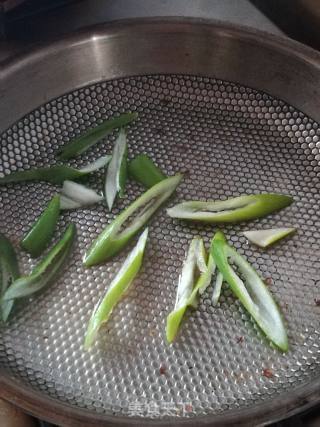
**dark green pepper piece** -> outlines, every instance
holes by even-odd
[[[35,267],[30,275],[21,277],[15,281],[13,283],[6,291],[3,297],[4,301],[25,297],[41,290],[55,278],[60,272],[70,252],[76,233],[76,228],[74,224],[70,224],[62,237],[48,253],[39,264]]]
[[[45,167],[14,172],[4,177],[0,178],[0,185],[9,183],[13,183],[27,181],[45,181],[49,182],[53,184],[62,184],[66,180],[74,180],[79,179],[84,177],[90,173],[95,171],[100,168],[104,167],[110,160],[110,156],[105,156],[100,158],[91,164],[84,167],[80,169],[76,169],[72,167],[63,165],[57,165],[50,167]]]
[[[121,115],[117,117],[112,118],[93,128],[88,130],[87,132],[80,136],[76,138],[61,148],[61,149],[58,153],[58,158],[65,160],[80,155],[108,134],[117,128],[123,127],[127,125],[133,121],[138,117],[138,113],[127,113]]]
[[[138,182],[142,184],[147,188],[151,188],[152,186],[167,178],[162,172],[146,154],[140,154],[133,159],[128,165],[128,171],[131,177]]]
[[[1,234],[0,235],[0,299],[1,300],[0,307],[1,317],[4,322],[6,322],[11,311],[13,306],[14,300],[6,301],[2,300],[2,296],[3,296],[7,289],[19,276],[19,268],[17,259],[16,254],[14,248],[8,238]]]
[[[32,226],[27,234],[21,242],[21,247],[26,251],[33,257],[38,257],[46,248],[49,244],[53,236],[59,216],[60,210],[60,195],[55,195],[41,215]]]

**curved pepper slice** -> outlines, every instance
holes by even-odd
[[[115,142],[111,160],[109,164],[106,176],[105,187],[105,195],[108,207],[111,212],[111,210],[117,194],[119,197],[123,197],[126,182],[127,174],[127,148],[126,133],[124,129],[121,129],[118,137]]]
[[[221,293],[223,281],[223,276],[220,271],[218,271],[214,285],[213,289],[212,298],[212,303],[213,305],[217,305],[219,301]]]
[[[92,205],[101,202],[104,198],[93,190],[88,188],[83,185],[73,181],[66,180],[63,184],[61,192],[60,203],[60,210],[74,209],[78,208]]]
[[[6,322],[12,309],[14,301],[5,301],[1,299],[7,289],[19,276],[19,268],[17,259],[15,251],[9,239],[4,236],[5,235],[0,234],[0,299],[0,307],[1,317],[4,322]]]
[[[3,297],[3,301],[25,297],[41,290],[58,275],[70,252],[76,233],[76,228],[74,224],[70,224],[62,237],[48,253],[40,263],[35,267],[30,275],[21,277],[15,281],[13,283],[6,291]]]
[[[198,293],[201,295],[210,283],[216,267],[212,257],[209,257],[207,265],[207,258],[205,249],[202,238],[196,237],[192,241],[189,247],[187,255],[183,265],[181,274],[179,278],[176,300],[174,310],[167,316],[166,334],[167,340],[170,344],[174,339],[177,333],[184,314],[188,306],[196,306]],[[201,265],[206,265],[205,269],[200,269]]]
[[[89,129],[85,134],[81,135],[62,147],[58,152],[58,158],[65,160],[77,156],[85,152],[89,148],[95,144],[100,140],[117,128],[123,127],[127,125],[133,121],[138,117],[138,113],[126,113],[116,117],[114,117],[91,129]]]
[[[100,158],[94,162],[80,169],[76,169],[72,167],[64,165],[57,165],[53,166],[14,172],[4,177],[0,178],[0,185],[10,183],[20,182],[27,181],[46,181],[55,184],[62,184],[66,180],[73,180],[78,179],[84,177],[90,173],[95,171],[105,166],[110,160],[111,156],[105,156]]]
[[[211,251],[218,268],[222,274],[224,279],[229,285],[233,292],[253,318],[264,333],[275,345],[283,351],[288,351],[288,342],[286,330],[279,310],[271,294],[257,273],[245,259],[231,247],[227,243],[223,232],[217,232],[212,240]],[[242,276],[240,278],[238,274],[233,268],[231,264],[235,265]]]
[[[26,251],[33,257],[38,257],[45,249],[49,244],[53,236],[59,216],[60,210],[60,195],[55,195],[41,215],[36,221],[21,242],[21,247]]]
[[[146,154],[138,154],[128,165],[128,171],[131,177],[138,182],[142,184],[147,188],[151,188],[151,187],[167,178],[162,172]]]
[[[84,348],[88,349],[92,345],[100,327],[108,320],[114,307],[118,303],[133,281],[140,269],[142,262],[146,244],[148,233],[148,228],[142,234],[133,250],[130,253],[124,262],[122,266],[112,281],[106,294],[97,304],[90,318],[85,338]]]
[[[83,262],[86,267],[101,263],[120,252],[145,224],[160,206],[163,203],[168,199],[175,190],[182,178],[181,173],[162,181],[154,186],[137,199],[108,225],[96,239],[86,253]],[[124,223],[132,216],[134,216],[127,227],[122,230]]]
[[[276,211],[289,206],[293,201],[293,197],[280,194],[265,194],[249,195],[232,198],[222,201],[210,201],[206,202],[198,201],[192,201],[184,202],[167,209],[167,212],[170,217],[212,223],[231,223],[245,221],[266,216]]]
[[[297,230],[294,228],[278,228],[274,229],[254,230],[244,231],[243,234],[248,240],[260,247],[265,248],[273,244],[279,240],[283,238],[293,234]]]

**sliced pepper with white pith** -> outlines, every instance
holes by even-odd
[[[213,305],[217,305],[219,301],[221,293],[223,281],[223,276],[221,272],[219,271],[218,270],[216,277],[216,279],[214,283],[212,297],[212,303]]]
[[[2,298],[8,288],[19,276],[19,269],[18,262],[15,250],[9,239],[7,237],[0,233],[0,312],[2,321],[6,322],[10,314],[13,307],[14,301],[12,300],[8,301],[4,301]]]
[[[115,142],[111,160],[107,171],[105,185],[105,194],[109,210],[111,210],[117,195],[121,197],[123,196],[126,182],[127,172],[127,150],[126,133],[124,129],[121,129],[118,137]]]
[[[183,177],[180,173],[162,181],[151,188],[138,198],[114,219],[101,233],[92,244],[85,255],[83,262],[86,267],[101,263],[120,252],[147,222],[156,211],[173,193]],[[129,224],[124,228],[125,223],[129,220]]]
[[[209,257],[208,262],[202,238],[196,237],[192,241],[189,247],[187,255],[183,265],[178,284],[176,300],[174,310],[167,316],[166,334],[167,340],[170,344],[174,339],[177,333],[184,314],[188,306],[195,306],[197,301],[198,294],[203,293],[210,283],[216,267],[212,257]]]
[[[78,208],[92,205],[100,202],[104,199],[103,196],[98,194],[93,190],[81,184],[68,180],[63,182],[60,199],[60,210],[74,209]]]
[[[223,233],[219,231],[215,235],[212,241],[211,250],[215,262],[224,279],[229,285],[233,292],[253,318],[264,333],[277,347],[283,351],[288,351],[288,339],[284,323],[279,309],[267,287],[257,273],[252,267],[236,250],[229,246]],[[237,266],[235,270],[232,265]]]
[[[1,178],[0,179],[0,185],[10,183],[15,183],[27,181],[46,181],[55,184],[62,184],[66,180],[71,180],[80,179],[93,172],[105,166],[109,163],[111,156],[107,155],[100,158],[82,168],[78,169],[65,165],[56,165],[49,167],[44,167],[14,172]]]
[[[274,229],[254,230],[244,231],[243,234],[247,239],[256,245],[265,248],[283,238],[293,234],[297,230],[294,228],[278,228]]]
[[[42,260],[35,266],[30,275],[20,277],[9,286],[3,296],[3,301],[8,301],[29,296],[41,290],[57,277],[66,261],[71,250],[76,234],[76,228],[74,224],[70,224],[61,238],[50,250]]]
[[[274,212],[290,205],[293,201],[291,196],[279,194],[266,193],[266,194],[247,195],[232,198],[222,201],[193,201],[183,202],[172,207],[166,210],[169,216],[175,218],[212,223],[232,223],[250,220],[266,216]]]
[[[84,346],[86,350],[92,345],[101,326],[108,321],[113,309],[120,300],[131,284],[139,271],[142,264],[144,253],[148,235],[148,228],[142,234],[133,250],[129,254],[122,266],[112,281],[106,293],[96,306],[91,316],[86,333]]]

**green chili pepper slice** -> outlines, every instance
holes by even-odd
[[[59,216],[60,210],[60,195],[55,195],[41,215],[32,226],[27,234],[21,242],[21,247],[33,257],[38,257],[46,248],[49,244],[53,236]]]
[[[188,306],[196,306],[198,294],[203,293],[210,283],[216,267],[212,257],[209,257],[208,262],[206,261],[207,257],[202,238],[195,237],[192,241],[189,247],[188,251],[182,270],[181,275],[179,279],[175,306],[173,311],[167,316],[166,334],[167,340],[170,344],[174,339],[178,331],[184,314]],[[205,265],[205,269],[201,271],[199,268],[201,265]]]
[[[143,185],[147,188],[151,188],[151,187],[167,178],[163,173],[146,154],[138,154],[128,165],[128,171],[131,177],[135,180]]]
[[[115,142],[114,148],[111,160],[109,164],[106,176],[105,187],[105,194],[109,210],[111,210],[114,202],[117,195],[123,198],[127,175],[127,148],[126,133],[124,129],[121,129],[118,137]]]
[[[275,229],[253,230],[248,231],[244,231],[243,234],[248,240],[260,247],[265,248],[275,243],[281,239],[290,235],[296,232],[296,228],[277,228]]]
[[[73,209],[89,206],[101,202],[105,198],[91,189],[83,185],[72,181],[66,180],[63,184],[61,192],[60,203],[60,210]]]
[[[212,241],[211,252],[219,270],[235,295],[241,302],[245,308],[250,314],[267,337],[280,349],[283,351],[288,351],[288,342],[286,330],[279,310],[271,294],[266,286],[257,273],[245,259],[231,247],[227,243],[223,232],[217,232]],[[231,265],[235,265],[240,273],[241,278]]]
[[[45,181],[49,182],[53,184],[62,184],[66,180],[73,180],[78,179],[84,177],[90,173],[95,171],[105,166],[110,160],[110,156],[105,156],[100,158],[96,161],[91,164],[84,167],[80,169],[76,169],[72,167],[63,165],[57,165],[53,166],[14,172],[4,177],[0,178],[0,185],[9,183],[13,183],[27,181]]]
[[[137,199],[108,225],[97,238],[93,243],[85,255],[83,262],[86,267],[101,263],[120,252],[139,231],[146,223],[155,212],[171,195],[175,190],[182,178],[182,174],[180,174],[170,177],[154,186]],[[127,227],[121,230],[125,222],[132,216],[134,216]]]
[[[70,252],[76,233],[76,228],[74,224],[70,224],[62,237],[48,253],[39,264],[35,267],[30,275],[21,277],[15,281],[13,283],[6,291],[3,297],[3,300],[10,300],[25,297],[41,290],[55,278],[60,272]]]
[[[212,303],[213,305],[217,305],[219,301],[221,293],[223,281],[223,276],[220,271],[218,271],[214,285],[213,290],[212,299]],[[211,253],[210,255],[212,256]]]
[[[293,198],[287,195],[267,193],[263,194],[249,195],[232,198],[222,201],[210,201],[206,202],[198,201],[190,201],[179,204],[167,209],[167,212],[170,217],[212,223],[232,223],[251,220],[263,217],[288,206],[293,202]]]
[[[107,292],[101,300],[97,304],[90,318],[85,338],[84,348],[87,349],[92,345],[99,330],[103,323],[107,322],[115,305],[119,302],[123,295],[128,289],[139,271],[141,267],[146,244],[148,233],[148,228],[142,234],[133,250],[130,253],[124,262],[122,266],[112,281]]]
[[[7,289],[19,276],[19,269],[17,257],[14,248],[9,239],[4,236],[5,235],[0,234],[0,299],[0,309],[2,321],[6,322],[8,318],[13,307],[14,301],[4,301],[2,298]]]
[[[85,151],[114,130],[118,128],[124,127],[132,122],[138,117],[138,113],[126,113],[116,117],[114,117],[91,129],[89,129],[85,134],[81,135],[62,147],[58,152],[58,157],[61,159],[66,160],[79,155],[85,152]]]

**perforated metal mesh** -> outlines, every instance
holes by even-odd
[[[165,320],[174,303],[177,281],[186,249],[193,235],[203,235],[207,246],[216,228],[212,226],[192,225],[168,218],[163,208],[151,221],[149,242],[141,274],[102,330],[94,347],[87,353],[82,348],[84,334],[91,311],[126,256],[126,251],[104,265],[85,270],[80,260],[92,240],[114,216],[144,190],[137,184],[129,182],[126,199],[118,200],[112,214],[103,205],[62,214],[60,224],[61,231],[70,220],[78,225],[78,241],[73,255],[60,279],[23,309],[0,334],[0,364],[22,382],[57,399],[94,412],[153,417],[181,417],[217,413],[263,401],[310,380],[320,373],[319,336],[320,307],[315,302],[319,297],[320,187],[320,132],[318,124],[288,105],[265,94],[230,83],[207,78],[176,76],[147,76],[102,83],[70,93],[39,108],[11,127],[1,138],[0,173],[5,174],[15,170],[54,163],[57,148],[87,128],[116,113],[137,110],[140,118],[128,129],[129,157],[142,152],[148,153],[168,175],[185,170],[185,178],[170,204],[191,199],[221,199],[246,193],[275,192],[290,194],[296,199],[292,206],[268,218],[246,224],[222,227],[232,243],[268,280],[271,290],[281,305],[288,325],[290,350],[286,356],[273,349],[225,286],[219,307],[212,307],[210,289],[202,298],[198,310],[189,312],[176,342],[170,346],[165,342]],[[46,183],[13,184],[0,188],[1,230],[13,239],[16,245],[57,189]],[[298,234],[265,251],[247,244],[241,230],[280,226],[298,227]],[[71,164],[82,165],[111,151],[115,135],[107,138]],[[20,250],[21,269],[27,273],[34,263]],[[102,187],[103,173],[96,173],[90,180],[90,185],[99,191]]]

